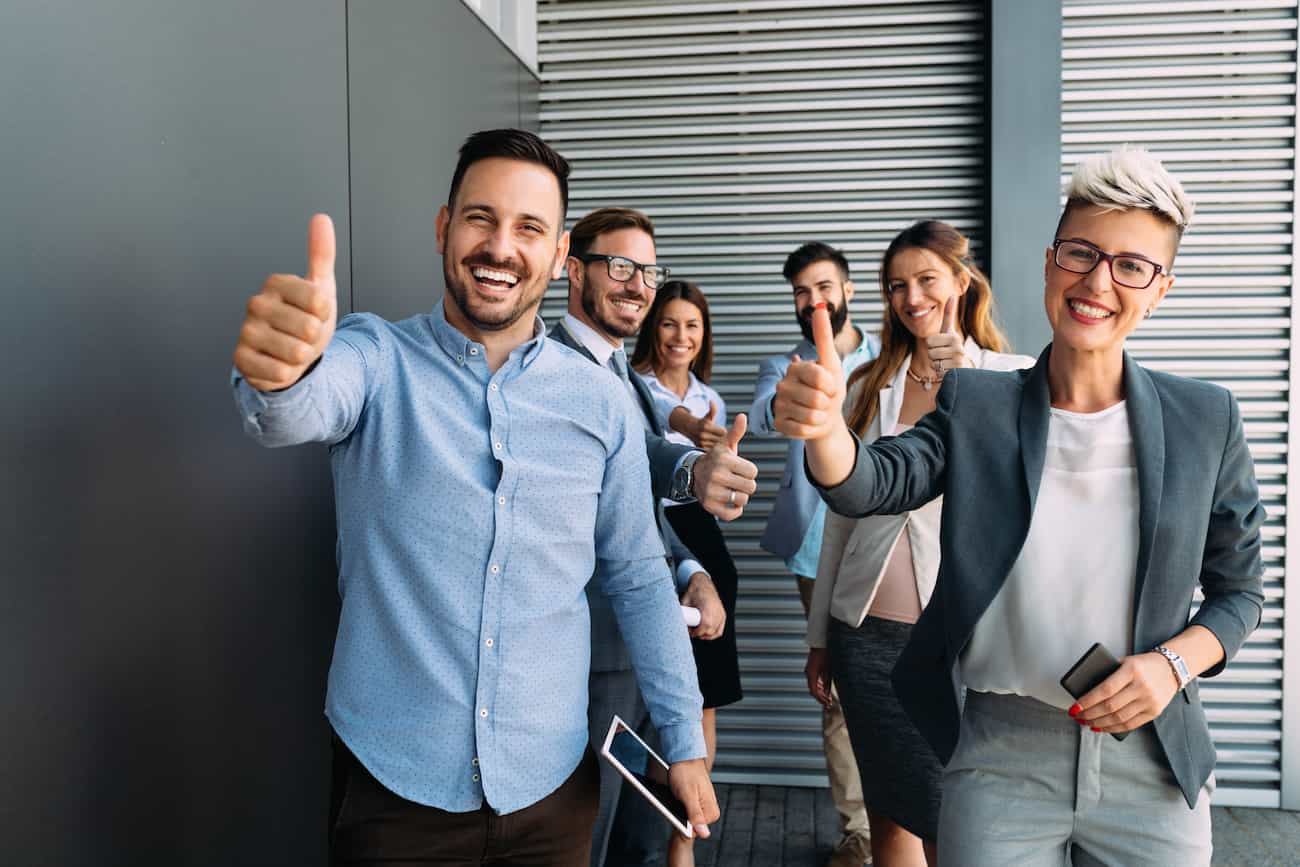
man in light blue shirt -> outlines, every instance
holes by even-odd
[[[751,432],[761,436],[776,436],[771,408],[776,389],[794,357],[808,359],[817,357],[811,330],[811,314],[815,304],[826,301],[831,317],[836,349],[841,355],[845,376],[879,354],[879,340],[852,324],[848,308],[854,292],[847,260],[842,252],[823,243],[811,242],[801,246],[787,258],[782,274],[791,283],[796,319],[805,339],[788,354],[768,358],[761,362],[750,417]],[[826,510],[824,501],[805,476],[803,441],[791,440],[781,484],[759,545],[781,558],[796,577],[801,601],[807,614],[820,553]],[[833,799],[839,814],[842,836],[828,867],[859,867],[869,855],[867,818],[857,769],[841,709],[837,701],[823,711],[823,739]]]
[[[700,700],[692,656],[651,508],[643,430],[617,380],[546,336],[537,307],[566,255],[567,162],[529,132],[496,129],[467,139],[436,227],[447,292],[432,313],[393,323],[365,314],[346,317],[336,326],[332,223],[321,214],[312,220],[306,278],[274,274],[250,303],[235,354],[234,392],[247,432],[265,446],[328,442],[336,490],[341,613],[325,708],[348,768],[332,839],[334,857],[352,864],[423,858],[432,863],[505,863],[586,866],[597,795],[596,768],[586,744],[589,625],[585,586],[595,571],[615,611],[671,767],[670,783],[702,835],[719,814],[705,766]]]

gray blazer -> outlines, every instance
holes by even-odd
[[[893,673],[894,689],[906,711],[945,764],[951,757],[958,737],[959,708],[952,674],[980,618],[1004,582],[1026,538],[1043,470],[1050,404],[1047,380],[1048,346],[1031,369],[1009,373],[961,369],[949,372],[938,394],[936,409],[905,434],[858,447],[857,462],[848,480],[822,493],[832,511],[852,517],[907,512],[943,493],[940,569],[934,596],[917,623]],[[1222,644],[1227,658],[1202,676],[1217,675],[1260,622],[1263,601],[1260,527],[1265,518],[1236,400],[1222,387],[1144,369],[1125,354],[1124,380],[1139,483],[1139,544],[1137,552],[1133,648],[1144,652],[1183,631],[1191,622],[1209,628]],[[1152,724],[1186,802],[1192,807],[1215,765],[1216,754],[1194,680]],[[1189,622],[1188,613],[1198,580],[1206,598]]]
[[[653,396],[636,371],[629,371],[631,381],[637,393],[642,411],[646,419],[646,449],[650,464],[653,494],[655,498],[667,498],[672,476],[681,456],[697,449],[666,441],[662,426],[656,418]],[[591,614],[592,653],[591,670],[596,672],[631,670],[631,660],[618,628],[612,608],[604,596],[596,587],[596,582],[590,582],[587,588],[588,601]],[[665,520],[658,524],[670,561],[676,563],[693,556],[673,532]],[[594,364],[600,364],[589,350],[559,321],[550,330],[549,337],[578,352]]]

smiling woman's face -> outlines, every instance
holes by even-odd
[[[1146,289],[1129,288],[1114,282],[1109,262],[1101,261],[1087,274],[1074,273],[1055,265],[1055,250],[1050,246],[1045,253],[1045,309],[1053,334],[1053,344],[1082,352],[1119,353],[1127,336],[1134,331],[1143,318],[1160,303],[1174,281],[1172,276],[1161,272]],[[1113,211],[1085,205],[1073,207],[1057,233],[1059,239],[1083,241],[1109,255],[1135,255],[1160,264],[1166,272],[1170,269],[1174,248],[1174,230],[1148,210]]]

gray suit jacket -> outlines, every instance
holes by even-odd
[[[653,398],[644,382],[635,371],[629,371],[632,383],[637,392],[642,411],[647,421],[645,438],[651,473],[653,497],[667,498],[674,471],[681,457],[695,449],[670,442],[664,438],[662,426],[656,418]],[[593,580],[588,586],[587,592],[591,618],[592,651],[591,656],[591,670],[596,672],[631,670],[630,657],[617,626],[612,608]],[[581,341],[559,321],[551,329],[548,336],[580,353],[594,364],[599,363]],[[660,521],[660,529],[670,560],[675,563],[693,556],[671,530],[666,521]]]
[[[1043,470],[1050,404],[1047,380],[1048,346],[1032,369],[1008,373],[961,369],[949,372],[938,394],[937,408],[908,433],[860,448],[850,478],[822,494],[833,511],[854,517],[910,511],[943,493],[940,570],[934,596],[917,623],[893,673],[894,690],[913,721],[945,764],[951,757],[958,737],[959,707],[953,684],[953,671],[980,618],[1004,582],[1026,538]],[[1265,519],[1237,404],[1228,390],[1211,384],[1146,370],[1125,354],[1124,379],[1139,483],[1139,545],[1137,554],[1133,648],[1142,653],[1184,631],[1197,582],[1206,598],[1189,622],[1211,629],[1223,646],[1227,659],[1202,676],[1218,674],[1260,622],[1263,600],[1260,526]],[[1190,807],[1214,768],[1216,756],[1195,681],[1152,722],[1172,771]]]

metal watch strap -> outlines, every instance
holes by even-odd
[[[1160,645],[1152,649],[1166,658],[1172,669],[1178,682],[1178,689],[1182,691],[1193,679],[1182,657],[1167,647]]]
[[[692,490],[694,475],[693,468],[696,461],[704,454],[700,450],[688,454],[682,459],[681,464],[675,472],[669,498],[679,502],[685,502],[695,498]]]

